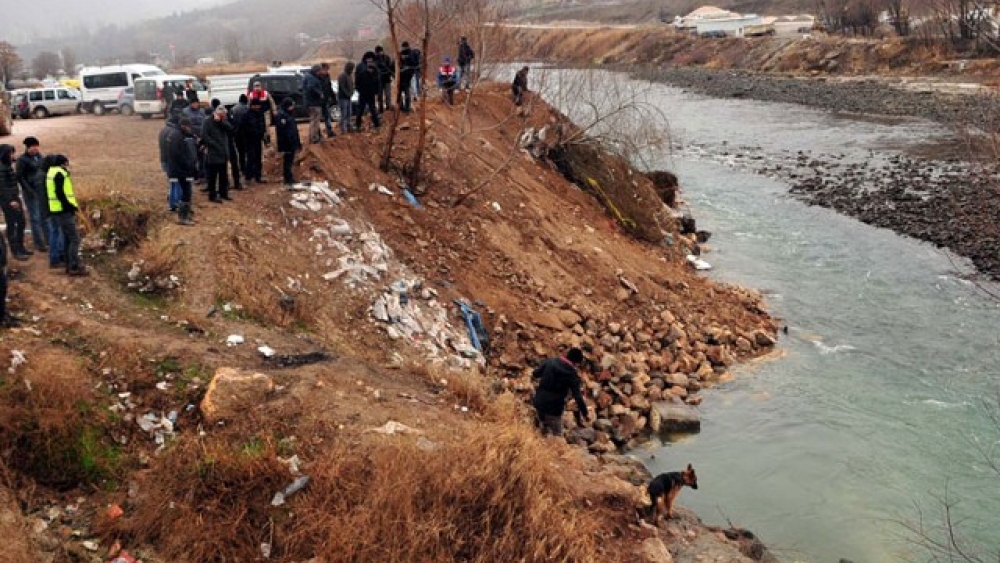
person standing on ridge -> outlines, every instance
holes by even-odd
[[[69,171],[69,159],[62,154],[51,155],[51,164],[46,173],[46,189],[50,214],[61,232],[65,247],[66,273],[71,276],[85,276],[90,273],[82,266],[80,254],[80,238],[77,226],[77,219],[76,215],[79,207],[74,192],[72,180]]]
[[[270,115],[273,120],[276,109],[271,97],[259,81],[253,82],[253,88],[248,95],[248,110],[245,125],[247,132],[247,167],[246,178],[255,180],[259,183],[264,183],[263,176],[263,144],[268,137],[267,132],[267,116]]]
[[[347,62],[342,72],[338,77],[337,100],[339,111],[339,129],[342,134],[346,134],[352,130],[351,121],[353,106],[352,100],[355,90],[354,74],[355,66],[354,62]]]
[[[44,218],[47,214],[45,207],[46,198],[45,193],[44,178],[41,171],[42,159],[39,140],[35,137],[30,136],[24,139],[25,151],[17,160],[16,166],[17,178],[20,186],[32,237],[34,249],[43,252],[47,251],[47,230]]]
[[[377,98],[378,110],[380,114],[387,110],[392,110],[392,84],[395,74],[395,63],[391,56],[385,53],[382,46],[376,46],[374,59],[379,81],[379,86],[377,94]]]
[[[572,394],[577,406],[577,421],[582,424],[589,416],[588,409],[581,392],[582,383],[577,370],[584,358],[582,351],[577,348],[572,348],[564,356],[546,359],[532,374],[533,379],[541,379],[533,399],[533,403],[543,434],[561,436],[563,431],[562,420],[567,395]]]
[[[528,74],[530,70],[528,66],[525,66],[516,73],[512,83],[512,91],[514,104],[518,106],[522,105],[524,95],[528,90]]]
[[[399,92],[397,98],[397,103],[403,113],[409,113],[412,109],[413,90],[412,85],[415,75],[420,66],[419,55],[419,50],[411,49],[409,42],[403,42],[400,54],[400,79]]]
[[[337,99],[332,84],[329,63],[325,62],[321,64],[321,83],[323,90],[323,120],[325,125],[326,137],[329,139],[336,137],[333,127],[332,114],[332,106],[337,105]]]
[[[191,206],[193,178],[197,171],[197,155],[192,153],[188,148],[189,140],[193,135],[191,123],[187,118],[181,118],[178,123],[178,128],[170,132],[167,138],[167,166],[171,181],[176,181],[180,187],[181,193],[178,206],[179,214],[179,223],[183,225],[193,225],[193,211]]]
[[[466,37],[462,36],[459,42],[457,59],[458,69],[457,83],[459,88],[467,91],[471,89],[471,85],[472,73],[471,75],[472,62],[475,57],[475,54]]]
[[[377,129],[381,126],[376,105],[376,98],[378,94],[379,82],[377,70],[375,66],[375,54],[371,52],[365,52],[362,61],[355,70],[355,88],[359,97],[359,106],[356,118],[356,130],[361,131],[363,119],[366,109],[370,112],[373,128]]]
[[[277,151],[282,154],[283,162],[283,177],[286,187],[291,187],[295,182],[293,171],[293,166],[296,153],[300,150],[302,145],[294,115],[295,104],[293,98],[285,98],[282,102],[281,107],[275,119],[275,129],[277,144]]]
[[[450,105],[454,105],[454,93],[457,83],[456,68],[452,65],[450,57],[445,57],[443,63],[439,68],[437,79],[437,85],[441,91],[443,100]]]
[[[224,200],[231,200],[229,193],[229,182],[227,172],[227,166],[229,159],[229,135],[232,129],[228,121],[226,109],[220,105],[215,110],[210,118],[204,121],[201,132],[201,142],[205,150],[205,170],[209,200],[216,203],[220,203]]]
[[[308,111],[309,119],[308,138],[310,144],[318,144],[322,142],[321,131],[321,125],[324,101],[324,94],[322,85],[321,70],[321,65],[313,65],[310,71],[304,74],[302,83],[303,99],[305,105]]]
[[[15,169],[14,155],[16,151],[14,146],[3,143],[0,147],[0,207],[3,213],[6,226],[6,235],[10,250],[16,260],[26,261],[33,252],[27,250],[24,246],[25,222],[25,214],[21,202],[20,188]]]

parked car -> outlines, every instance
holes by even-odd
[[[199,98],[206,88],[193,76],[187,75],[164,74],[145,78],[136,79],[134,83],[134,110],[144,119],[148,119],[155,115],[166,115],[167,103],[164,95],[165,89],[174,92],[182,92],[188,79],[193,81],[195,90],[199,92]]]
[[[308,109],[304,103],[304,95],[302,89],[303,76],[301,71],[283,71],[252,75],[247,82],[247,92],[252,90],[254,82],[259,81],[272,98],[277,108],[285,98],[290,97],[295,101],[295,119],[308,119]],[[336,121],[339,117],[339,110],[335,100],[331,107],[332,117]],[[352,98],[352,104],[357,112],[359,99],[356,91]],[[337,91],[337,85],[335,81],[331,84],[335,96]]]
[[[57,115],[66,115],[78,113],[80,109],[81,97],[78,91],[63,87],[53,87],[49,88],[36,88],[27,90],[23,93],[27,96],[30,115],[39,119]]]
[[[118,97],[118,108],[121,115],[126,116],[132,116],[135,112],[135,97],[134,93],[135,91],[134,87],[129,87],[122,90]]]

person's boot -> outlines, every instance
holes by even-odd
[[[179,224],[188,226],[195,224],[192,215],[193,215],[190,203],[181,203],[179,211]]]

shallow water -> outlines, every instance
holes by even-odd
[[[712,523],[732,523],[754,530],[783,560],[885,562],[927,558],[915,547],[898,521],[915,523],[922,508],[927,522],[940,523],[942,495],[961,501],[957,510],[969,519],[961,528],[973,538],[1000,552],[1000,477],[988,472],[972,443],[996,444],[1000,434],[987,417],[982,399],[998,395],[1000,307],[965,280],[970,272],[966,263],[929,246],[793,200],[782,182],[753,173],[753,162],[739,157],[744,151],[778,162],[800,150],[841,155],[847,160],[883,158],[890,152],[943,139],[944,133],[934,124],[913,120],[860,120],[790,105],[699,97],[667,86],[656,86],[649,94],[669,116],[675,149],[656,163],[677,173],[700,228],[714,232],[706,258],[715,268],[711,276],[763,290],[772,312],[790,327],[781,344],[785,357],[738,367],[736,380],[704,395],[702,432],[675,443],[638,453],[654,472],[678,470],[691,461],[699,476],[700,490],[685,489],[678,501]]]

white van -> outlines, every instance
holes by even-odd
[[[182,92],[188,79],[194,81],[194,87],[196,91],[202,92],[206,89],[194,76],[177,74],[163,74],[147,78],[139,78],[134,81],[135,112],[143,118],[148,119],[154,115],[165,115],[168,110],[166,98],[163,91],[168,88],[174,92]]]
[[[27,98],[28,106],[27,110],[34,118],[43,118],[53,115],[62,115],[75,114],[80,110],[81,96],[77,90],[63,87],[53,87],[51,88],[37,88],[21,91]]]
[[[113,66],[84,68],[80,72],[80,88],[83,100],[82,105],[83,110],[91,112],[97,115],[102,115],[107,109],[117,109],[118,105],[119,94],[126,88],[133,86],[136,79],[161,75],[165,74],[163,70],[155,66],[142,64],[132,64]]]

